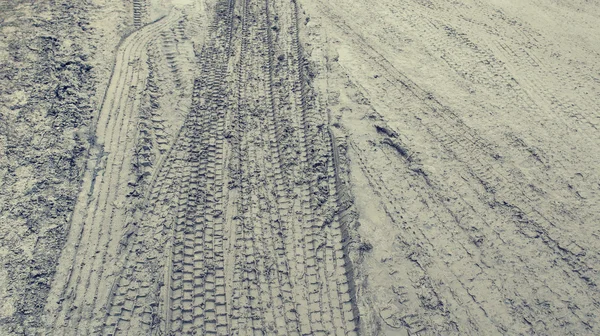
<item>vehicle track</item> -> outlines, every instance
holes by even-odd
[[[193,109],[190,116],[194,122],[194,132],[190,149],[191,174],[189,203],[179,209],[186,213],[178,223],[175,231],[182,231],[174,244],[172,260],[173,273],[170,282],[167,321],[167,331],[189,333],[193,328],[202,333],[226,333],[226,321],[223,242],[223,151],[224,122],[226,105],[224,80],[227,72],[227,58],[231,24],[226,21],[230,16],[231,4],[220,3],[217,8],[217,12],[224,17],[225,21],[222,28],[217,27],[204,50],[205,58],[200,78],[197,83],[198,89],[196,96],[200,97]]]
[[[139,145],[142,149],[147,147],[148,137],[156,139],[150,141],[158,145],[158,151],[155,150],[149,165],[133,184],[138,199],[128,223],[127,239],[121,242],[126,249],[120,264],[122,269],[115,278],[106,305],[106,313],[103,332],[108,334],[133,333],[142,330],[149,333],[164,325],[161,300],[166,284],[171,280],[162,275],[167,261],[162,257],[171,250],[172,241],[168,238],[172,235],[178,216],[178,203],[185,205],[185,200],[190,197],[189,188],[191,170],[189,162],[190,140],[195,138],[194,133],[198,132],[193,123],[187,123],[177,128],[178,122],[173,120],[173,110],[159,106],[162,98],[168,98],[167,103],[185,104],[187,94],[198,95],[187,91],[187,79],[180,72],[173,76],[172,65],[184,65],[186,61],[177,50],[182,47],[181,43],[172,38],[175,26],[180,27],[187,17],[184,13],[172,26],[161,31],[155,45],[164,45],[165,39],[170,42],[164,55],[155,49],[153,54],[156,59],[151,59],[150,88],[149,99],[145,108],[151,110],[152,120],[143,120],[142,123],[152,122],[154,130],[147,134],[142,130]],[[153,82],[156,75],[163,84],[166,79],[179,88],[177,96],[169,96],[168,85],[166,92]],[[171,130],[176,127],[173,135],[165,134],[166,123]]]
[[[177,61],[178,53],[176,49],[176,43],[174,33],[170,31],[164,31],[161,33],[162,45],[168,65],[175,78],[175,81],[177,88],[181,88],[182,82],[181,73],[181,68]]]
[[[335,264],[345,253],[341,244],[341,233],[329,238],[338,249],[330,261],[317,260],[315,229],[323,227],[323,215],[312,195],[311,185],[316,181],[310,172],[306,145],[312,141],[306,137],[306,130],[317,125],[309,125],[307,100],[311,99],[302,84],[307,80],[301,74],[299,69],[303,64],[297,37],[297,16],[295,5],[277,2],[265,3],[263,11],[258,3],[246,2],[242,37],[242,62],[240,66],[240,84],[255,83],[247,86],[240,92],[240,114],[247,108],[251,114],[244,119],[240,153],[248,153],[247,157],[242,158],[241,194],[242,198],[240,206],[243,230],[239,245],[245,242],[247,249],[261,250],[261,245],[277,248],[282,245],[286,253],[278,253],[278,262],[282,265],[279,282],[282,286],[283,301],[276,304],[275,313],[266,309],[257,317],[244,303],[252,307],[252,301],[245,301],[242,293],[234,295],[234,305],[239,304],[239,321],[232,322],[241,328],[259,325],[268,330],[281,330],[278,323],[281,319],[277,307],[292,304],[293,310],[287,310],[283,320],[288,324],[288,333],[319,334],[329,331],[352,333],[356,328],[352,308],[346,313],[339,301],[346,302],[352,307],[347,281],[347,276],[343,264],[338,261],[339,289],[330,289],[326,286],[327,278],[319,278],[318,274],[325,275],[325,266],[336,268]],[[271,192],[278,204],[278,215],[273,218],[279,222],[282,237],[282,241],[268,242],[268,235],[256,237],[263,229],[255,227],[260,220],[252,210],[260,199],[261,179],[268,180],[262,187],[273,188]],[[242,269],[241,282],[250,297],[256,299],[256,304],[268,306],[269,294],[258,283],[264,268],[272,261],[250,254],[236,256],[241,262],[246,261],[247,267]],[[266,178],[261,176],[261,157],[269,172]],[[252,149],[261,144],[270,145],[261,152]],[[269,185],[268,179],[275,179],[276,185]],[[267,128],[260,131],[261,122]],[[255,196],[245,190],[260,193]],[[286,290],[288,281],[292,291]],[[257,238],[259,244],[250,243]],[[256,318],[267,322],[257,323]],[[323,321],[328,324],[329,329],[324,327]],[[332,314],[327,313],[331,305]]]
[[[178,161],[183,164],[183,174],[176,176],[179,194],[176,219],[172,230],[173,238],[171,250],[172,257],[166,263],[168,271],[165,277],[167,304],[159,309],[167,314],[162,329],[189,333],[192,321],[206,325],[209,332],[215,325],[216,316],[214,311],[198,309],[202,300],[206,298],[207,304],[223,301],[224,295],[214,293],[214,288],[203,293],[202,288],[209,287],[215,283],[214,265],[203,265],[203,255],[212,255],[206,248],[214,245],[217,262],[222,256],[221,230],[217,228],[213,235],[205,234],[203,222],[208,222],[208,230],[213,230],[220,219],[217,212],[223,212],[208,202],[221,197],[218,190],[223,188],[211,188],[215,183],[222,184],[222,163],[214,157],[222,155],[222,127],[217,126],[206,111],[221,100],[217,81],[222,79],[223,70],[213,67],[210,62],[204,62],[203,79],[196,82],[194,95],[197,99],[198,106],[194,107],[187,119],[182,131],[185,137],[179,139],[170,155],[177,152]],[[112,308],[107,320],[105,332],[120,331],[138,328],[139,321],[133,321],[128,318],[120,318],[124,310],[128,316],[135,315],[131,308],[139,308],[140,296],[135,293],[127,294],[130,279],[143,278],[148,272],[142,267],[128,266],[115,287],[115,295],[109,304]],[[144,255],[152,254],[145,251],[138,251],[128,263],[144,264]],[[205,60],[215,55],[215,50],[219,45],[206,48]],[[165,188],[154,195],[151,199],[162,198],[162,192],[168,192],[168,183]],[[168,158],[161,170],[168,170],[172,159]],[[143,232],[139,232],[137,245],[149,237],[143,237]],[[222,271],[217,271],[217,281],[222,283]],[[206,212],[212,212],[216,219],[206,217]],[[201,282],[206,274],[207,280],[205,287]],[[219,320],[225,315],[219,308]],[[201,320],[205,314],[208,320],[203,324]],[[208,99],[198,98],[210,94]],[[192,302],[197,304],[192,312]],[[217,292],[224,291],[217,286]],[[157,304],[154,300],[150,305]],[[164,175],[162,171],[158,175]]]
[[[494,147],[481,137],[476,130],[466,125],[457,113],[445,107],[438,101],[428,96],[425,91],[396,70],[383,55],[379,54],[360,37],[356,37],[362,40],[358,43],[365,46],[365,51],[373,54],[373,59],[377,59],[387,66],[387,71],[395,73],[390,75],[395,81],[408,86],[412,93],[432,107],[435,117],[440,119],[423,120],[423,124],[444,146],[448,146],[466,160],[477,152],[478,160],[475,165],[483,165],[474,169],[479,178],[493,188],[497,186],[503,188],[508,187],[507,194],[517,201],[518,206],[528,210],[524,211],[536,217],[539,222],[547,229],[553,230],[551,222],[558,222],[559,215],[553,207],[546,207],[551,214],[542,217],[535,209],[531,208],[531,204],[538,202],[543,204],[549,201],[543,199],[522,188],[513,186],[509,183],[503,184],[498,181],[507,181],[511,179],[511,172],[515,170],[508,167],[497,168],[490,168],[496,165],[492,161],[495,156]],[[578,238],[587,243],[588,239],[584,237]],[[583,266],[576,269],[586,269],[589,267]],[[334,17],[334,13],[324,9]],[[336,18],[338,24],[344,24]],[[557,236],[563,234],[556,231]],[[353,31],[348,26],[347,31]],[[445,125],[452,125],[451,128]]]
[[[599,123],[593,109],[597,97],[587,98],[594,85],[554,66],[545,52],[551,47],[533,30],[517,24],[498,10],[484,11],[481,0],[447,4],[435,0],[383,2],[377,10],[383,24],[360,27],[369,21],[356,15],[342,0],[316,1],[314,13],[324,14],[324,30],[319,17],[303,16],[295,0],[219,0],[205,5],[214,18],[206,28],[192,12],[177,12],[144,28],[152,1],[134,0],[132,21],[137,29],[120,47],[95,130],[96,135],[68,239],[47,302],[45,321],[50,334],[357,335],[359,325],[350,244],[358,244],[358,258],[374,247],[350,239],[349,228],[357,225],[346,168],[352,163],[374,200],[382,215],[365,212],[365,217],[395,233],[389,237],[372,236],[385,245],[370,256],[378,289],[373,298],[361,298],[360,305],[372,305],[365,320],[371,330],[405,328],[411,335],[429,331],[444,334],[495,332],[547,333],[551,330],[595,330],[594,310],[600,298],[597,288],[598,256],[593,253],[596,209],[583,209],[597,194],[582,198],[562,174],[584,166],[596,173],[594,141]],[[442,72],[471,102],[437,91],[429,93]],[[332,42],[303,44],[301,38],[322,34],[333,36]],[[430,70],[412,69],[411,56],[432,60]],[[317,70],[306,58],[319,59],[320,47],[333,49]],[[572,92],[543,83],[547,80],[581,88]],[[346,117],[353,140],[346,143],[341,123]],[[485,17],[506,28],[494,30]],[[595,183],[578,189],[594,193]],[[340,118],[332,126],[330,111]],[[190,68],[193,50],[197,64]],[[329,79],[331,69],[340,78]],[[346,160],[349,149],[355,163]],[[518,119],[507,123],[502,116]]]
[[[48,302],[49,314],[53,315],[51,324],[55,330],[77,330],[81,333],[89,332],[89,318],[96,315],[98,307],[94,303],[97,297],[106,297],[106,291],[98,284],[109,275],[102,273],[107,260],[115,256],[107,253],[115,250],[118,240],[109,237],[123,228],[124,208],[115,204],[123,195],[118,196],[115,185],[122,185],[127,177],[129,162],[124,155],[131,150],[132,142],[125,140],[139,106],[139,92],[143,71],[139,71],[140,63],[146,45],[156,32],[168,25],[172,18],[167,18],[138,31],[132,34],[119,48],[115,71],[98,122],[96,132],[96,141],[99,151],[88,163],[85,181],[89,181],[82,191],[75,212],[68,245],[57,270],[57,281],[53,286]],[[59,300],[63,306],[68,304],[69,310],[55,306]],[[111,223],[104,226],[104,222]]]
[[[118,48],[115,68],[98,121],[96,153],[91,156],[71,232],[47,306],[49,330],[59,333],[122,335],[135,334],[207,334],[356,335],[358,324],[347,246],[344,215],[348,207],[339,177],[337,148],[329,131],[325,106],[317,107],[298,33],[298,9],[293,2],[261,0],[218,1],[198,59],[197,79],[193,83],[192,106],[181,127],[166,133],[158,108],[160,75],[169,75],[165,68],[180,69],[173,33],[186,37],[185,17],[175,10],[167,18],[136,31]],[[143,22],[141,1],[134,2],[136,27]],[[157,65],[154,59],[145,63],[149,44],[154,43],[150,55],[166,63]],[[181,89],[181,71],[175,70],[170,80]],[[158,133],[171,139],[170,144],[157,141]],[[158,56],[160,44],[165,52],[165,60]]]
[[[525,298],[540,295],[582,328],[593,328],[589,316],[597,296],[593,278],[596,261],[594,256],[583,256],[582,246],[594,246],[593,241],[576,233],[570,235],[571,225],[559,228],[561,222],[584,224],[584,217],[550,205],[556,200],[533,193],[530,187],[534,184],[542,189],[553,183],[536,176],[530,176],[535,183],[527,184],[514,181],[531,181],[517,172],[523,168],[506,157],[506,147],[486,140],[482,132],[467,124],[472,116],[448,107],[434,96],[428,93],[393,66],[399,63],[383,44],[377,44],[365,39],[360,24],[342,19],[350,14],[336,4],[322,2],[320,8],[341,34],[356,52],[346,58],[348,68],[343,72],[372,103],[357,100],[352,107],[354,115],[364,113],[367,118],[386,120],[378,111],[394,122],[393,132],[397,135],[405,132],[415,146],[424,152],[432,151],[443,158],[444,173],[420,171],[419,153],[404,153],[390,145],[396,140],[389,137],[372,137],[372,144],[362,139],[351,148],[368,181],[378,180],[371,188],[381,193],[381,200],[390,219],[403,235],[407,247],[426,242],[432,248],[443,248],[451,241],[455,244],[450,257],[439,251],[414,252],[414,265],[407,265],[408,273],[434,277],[441,268],[431,265],[441,258],[448,266],[457,263],[455,269],[465,269],[464,273],[451,271],[441,281],[453,282],[465,292],[444,293],[444,288],[432,288],[442,297],[460,297],[461,307],[473,311],[465,314],[456,308],[452,317],[435,305],[428,311],[416,313],[433,330],[443,330],[453,323],[473,332],[497,327],[500,332],[523,329],[542,333],[560,327],[561,322],[537,306],[519,307],[507,303],[508,311],[495,307],[496,316],[479,315],[490,302],[510,302],[516,297]],[[426,32],[428,48],[446,52],[451,68],[479,85],[474,88],[487,87],[512,97],[506,100],[524,108],[514,110],[526,117],[524,134],[530,135],[527,129],[540,109],[519,87],[505,85],[510,82],[510,74],[503,63],[494,58],[479,42],[469,39],[465,33],[451,28],[445,31],[438,21],[428,26],[423,18],[426,14],[418,13],[416,32]],[[501,258],[519,260],[534,253],[529,249],[548,252],[539,254],[520,271],[492,262]],[[581,311],[568,310],[557,287],[579,297]],[[552,263],[564,271],[560,280],[542,281],[538,278]],[[547,163],[552,166],[569,163],[568,154],[550,146],[551,155],[557,162]],[[519,274],[518,279],[506,279],[506,289],[493,284],[497,274]],[[551,112],[561,124],[576,125],[564,116],[565,109],[556,107]],[[422,219],[408,213],[438,213],[435,219]],[[386,78],[379,84],[358,73],[376,73],[378,78]],[[446,227],[442,233],[426,228],[433,221]],[[446,317],[448,324],[436,326],[434,314]],[[430,195],[421,191],[431,189],[449,198],[435,199],[435,192]],[[413,203],[411,199],[425,199],[429,209]],[[481,270],[466,266],[460,260],[472,260]],[[593,126],[585,125],[578,130],[591,135]],[[503,253],[503,244],[519,247]],[[469,313],[478,324],[465,319],[455,323],[456,319],[464,319]],[[354,139],[368,136],[355,129]],[[555,139],[562,146],[573,146],[563,139]],[[433,143],[435,147],[424,149],[419,144]],[[537,325],[525,322],[535,319],[544,320]],[[350,85],[341,80],[331,87]],[[367,89],[359,86],[360,81],[370,83]],[[449,180],[434,180],[435,175],[443,176]],[[486,288],[482,294],[477,294],[478,286]],[[440,32],[451,36],[439,39]],[[595,161],[592,155],[582,160]],[[407,10],[415,9],[406,1]],[[530,287],[519,286],[519,280]],[[570,283],[567,289],[559,283]],[[373,124],[363,123],[373,130]],[[412,182],[399,185],[405,179]],[[418,282],[413,288],[423,287]],[[363,59],[358,54],[369,55]],[[389,171],[383,167],[395,167]]]
[[[145,23],[147,19],[148,13],[148,5],[147,0],[134,0],[133,3],[133,16],[134,28],[138,28],[142,27]]]

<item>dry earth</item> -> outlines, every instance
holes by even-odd
[[[538,0],[373,0],[58,0],[54,1],[0,1],[0,327],[1,335],[600,335],[600,225],[600,4],[594,1]]]

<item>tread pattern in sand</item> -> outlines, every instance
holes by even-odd
[[[137,124],[141,100],[141,92],[145,87],[145,62],[147,46],[155,35],[170,24],[174,18],[170,16],[135,32],[125,39],[117,51],[115,69],[97,122],[94,152],[89,161],[82,192],[72,220],[71,233],[57,271],[58,276],[50,295],[48,309],[54,317],[49,322],[57,330],[74,330],[83,333],[92,328],[88,323],[100,314],[101,308],[108,295],[108,289],[106,285],[115,274],[105,272],[105,266],[117,261],[116,251],[120,250],[120,240],[114,238],[126,234],[127,198],[123,191],[129,180],[134,142],[131,136]]]
[[[595,146],[597,119],[589,105],[596,97],[585,99],[585,90],[565,90],[585,82],[565,73],[559,62],[548,58],[553,47],[540,33],[491,6],[478,1],[466,1],[469,5],[429,1],[426,6],[416,6],[411,1],[383,2],[373,15],[363,15],[355,2],[317,2],[310,14],[323,16],[321,23],[333,40],[341,41],[339,59],[329,63],[332,73],[328,83],[341,92],[340,114],[351,130],[353,163],[377,198],[383,213],[397,234],[390,258],[379,262],[391,270],[407,270],[403,275],[381,276],[391,284],[385,292],[402,303],[397,306],[375,305],[372,309],[379,314],[373,319],[392,330],[406,328],[411,334],[426,330],[446,334],[497,330],[501,333],[524,331],[543,334],[564,327],[564,332],[589,331],[595,328],[592,316],[597,296],[595,273],[597,258],[584,252],[596,245],[592,226],[595,210],[582,208],[587,201],[560,187],[563,177],[581,169],[589,171],[591,186],[598,175],[584,167],[597,166],[598,157],[590,146]],[[579,310],[572,310],[563,295],[577,297]],[[368,25],[369,20],[386,18],[397,24]],[[403,63],[410,58],[424,57],[416,63]],[[364,18],[360,22],[345,20],[349,16]],[[567,327],[555,313],[571,321]],[[463,91],[469,99],[454,99]],[[544,307],[530,302],[553,302]],[[380,304],[388,300],[387,295],[381,295]],[[422,71],[412,69],[426,63]],[[587,150],[573,151],[574,146]]]
[[[185,37],[184,17],[176,13],[133,34],[118,52],[118,59],[97,130],[99,147],[105,150],[88,174],[99,173],[90,192],[91,201],[84,195],[80,206],[88,212],[77,224],[84,234],[71,237],[73,262],[63,261],[62,267],[75,270],[65,285],[57,284],[55,298],[68,298],[56,306],[54,330],[114,335],[162,332],[177,334],[228,334],[355,335],[358,327],[352,280],[347,255],[347,235],[339,215],[340,206],[337,149],[328,128],[326,107],[317,105],[298,31],[298,10],[294,2],[245,0],[218,2],[198,59],[197,77],[194,81],[190,108],[181,127],[166,129],[168,123],[154,110],[159,109],[161,75],[166,75],[176,88],[185,90],[185,77],[175,42]],[[68,311],[64,303],[77,308]]]

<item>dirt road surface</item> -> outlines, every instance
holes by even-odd
[[[600,197],[600,5],[591,1],[364,0],[129,0],[65,1],[49,4],[21,1],[0,3],[0,261],[0,335],[599,335]]]

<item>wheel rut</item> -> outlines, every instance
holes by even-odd
[[[114,72],[96,126],[97,147],[91,156],[68,243],[58,270],[64,282],[55,282],[47,306],[47,321],[53,331],[63,333],[121,335],[125,334],[280,335],[355,335],[358,329],[351,274],[347,260],[347,237],[341,217],[337,149],[329,132],[326,108],[317,106],[299,37],[298,8],[294,2],[266,0],[217,1],[213,20],[207,27],[201,48],[196,47],[197,62],[188,111],[181,124],[170,124],[161,113],[161,80],[183,91],[187,84],[177,43],[186,32],[187,15],[175,10],[163,19],[137,30],[119,47]],[[134,1],[134,27],[142,27],[148,11],[146,1]]]

